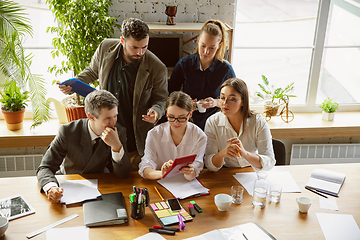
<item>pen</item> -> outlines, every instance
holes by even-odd
[[[175,231],[168,230],[162,229],[154,229],[150,228],[149,231],[151,232],[155,232],[163,234],[174,235],[175,235]]]
[[[172,231],[179,232],[180,230],[180,229],[176,227],[172,227],[160,226],[155,225],[154,224],[153,229],[162,229]]]
[[[164,199],[156,187],[154,185],[154,188],[162,200],[163,202],[164,200]]]
[[[335,197],[338,197],[338,195],[333,194],[322,190],[320,189],[316,189],[317,193],[318,192],[324,193]]]
[[[306,187],[304,188],[312,192],[321,196],[325,198],[329,198],[328,197],[312,189],[308,187]]]
[[[249,240],[248,239],[244,233],[242,233],[242,234],[245,239],[245,240]]]
[[[239,152],[238,151],[238,155],[241,160],[241,156]]]

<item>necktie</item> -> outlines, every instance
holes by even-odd
[[[99,137],[95,139],[95,144],[93,146],[93,153],[94,153],[96,149],[99,144],[100,140],[100,137]]]

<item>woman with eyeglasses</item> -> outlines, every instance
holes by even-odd
[[[204,130],[206,119],[220,109],[216,99],[219,95],[219,89],[222,83],[227,79],[235,77],[235,73],[232,67],[224,58],[226,51],[226,32],[224,23],[218,20],[208,20],[203,26],[197,40],[197,47],[194,53],[179,60],[175,66],[168,84],[169,93],[183,89],[185,93],[189,94],[194,101],[202,101],[207,102],[201,105],[206,109],[206,113],[201,113],[198,111],[194,111],[193,116],[193,122],[202,129]]]
[[[187,180],[191,180],[198,176],[204,165],[203,160],[207,138],[204,132],[194,124],[189,122],[192,115],[192,105],[193,103],[191,97],[185,93],[180,91],[172,92],[166,101],[166,115],[168,122],[163,123],[153,128],[147,133],[144,156],[143,156],[139,165],[139,174],[146,179],[160,179],[172,165],[174,159],[180,157],[193,154],[197,154],[195,161],[182,169],[181,170]]]
[[[212,171],[217,171],[224,166],[229,167],[243,167],[252,166],[255,171],[264,170],[269,170],[274,166],[276,161],[274,155],[272,144],[272,138],[270,130],[264,117],[250,110],[249,105],[249,98],[247,86],[243,80],[236,78],[232,78],[227,80],[221,85],[219,101],[222,110],[208,118],[205,128],[205,132],[208,138],[205,155],[205,164],[208,169]]]

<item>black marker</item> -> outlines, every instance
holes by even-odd
[[[175,231],[168,230],[162,229],[154,229],[150,228],[149,230],[150,232],[154,232],[162,234],[175,235]]]

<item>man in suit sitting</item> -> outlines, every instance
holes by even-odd
[[[105,90],[92,91],[85,99],[85,111],[88,118],[70,122],[61,126],[58,133],[47,150],[37,171],[37,176],[41,190],[47,194],[49,201],[55,203],[60,201],[63,191],[54,174],[75,174],[100,173],[114,171],[118,177],[123,178],[127,177],[131,169],[131,165],[128,154],[126,144],[126,129],[117,123],[118,107],[118,100],[109,92]]]

